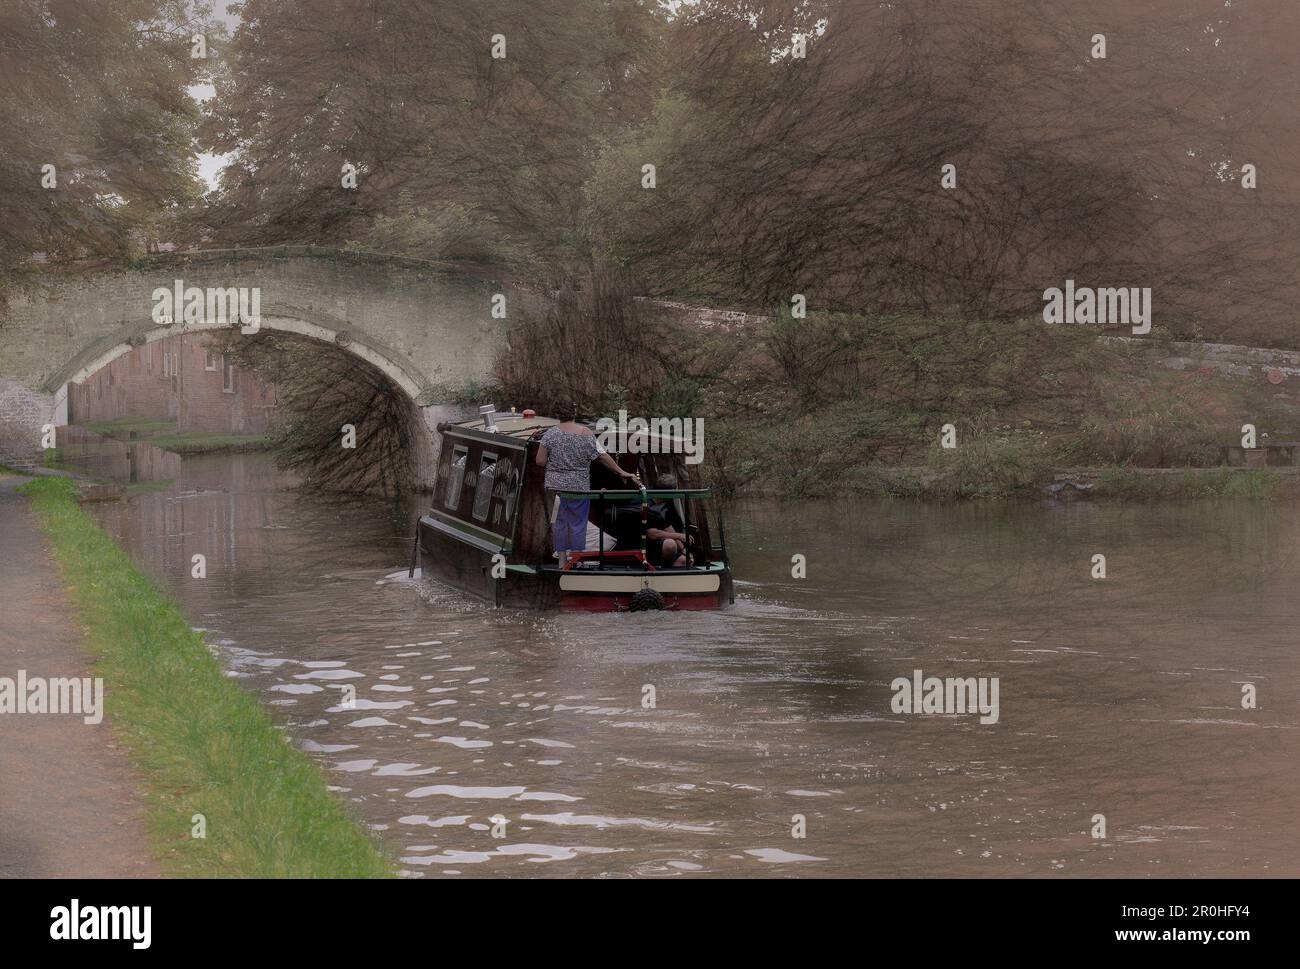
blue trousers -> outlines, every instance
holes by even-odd
[[[590,503],[590,499],[574,499],[560,498],[558,510],[553,525],[553,544],[556,552],[585,550]]]

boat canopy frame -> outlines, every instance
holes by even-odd
[[[691,526],[688,499],[702,500],[712,498],[712,488],[642,488],[634,489],[556,490],[555,495],[559,498],[596,501],[600,510],[597,518],[603,524],[597,529],[600,533],[599,546],[595,557],[589,552],[579,553],[561,568],[567,572],[575,560],[596,561],[598,569],[604,570],[607,556],[614,559],[636,557],[644,570],[656,571],[648,560],[645,509],[651,500],[681,501],[683,531],[688,535]],[[641,501],[643,508],[640,550],[619,552],[612,549],[607,553],[604,547],[605,536],[603,507],[609,502]],[[716,509],[719,519],[719,545],[716,549],[720,553],[723,564],[729,566],[720,508]],[[551,521],[548,513],[546,523],[546,539],[542,548],[548,547],[551,533]],[[711,553],[716,550],[711,547],[707,552]],[[688,541],[687,556],[690,554]],[[539,562],[539,568],[546,567]]]
[[[645,490],[637,489],[605,489],[581,491],[577,490],[559,490],[555,492],[561,497],[582,500],[637,500],[643,497],[657,499],[682,500],[692,498],[701,499],[711,497],[713,490],[708,488],[696,489],[660,489],[650,488]]]

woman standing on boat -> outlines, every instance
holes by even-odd
[[[576,405],[570,404],[560,409],[561,423],[547,430],[541,439],[535,460],[537,464],[546,468],[545,483],[548,511],[554,514],[553,533],[555,551],[560,554],[563,564],[567,564],[572,552],[585,550],[590,503],[588,499],[561,498],[554,513],[556,491],[590,491],[590,464],[596,459],[624,480],[639,483],[637,476],[621,469],[600,444],[591,430],[578,422],[579,413]]]

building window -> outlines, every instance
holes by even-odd
[[[223,376],[223,392],[228,393],[235,393],[234,378],[234,366],[233,362],[228,354],[222,354]]]
[[[489,510],[495,478],[497,455],[489,452],[484,452],[481,457],[479,471],[475,486],[474,499],[471,514],[474,519],[485,522]]]
[[[170,376],[170,354],[165,350],[162,355],[162,372],[164,377]]]
[[[218,368],[218,361],[216,353],[210,349],[205,349],[204,354],[204,369],[207,371],[216,371]]]

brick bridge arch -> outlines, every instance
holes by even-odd
[[[170,335],[220,327],[222,322],[212,319],[163,326],[155,322],[153,292],[181,281],[185,287],[260,290],[260,327],[334,343],[379,368],[422,409],[430,457],[434,449],[431,424],[445,413],[449,388],[489,376],[508,321],[492,317],[492,295],[504,293],[508,316],[540,302],[540,296],[519,284],[473,270],[377,253],[312,246],[278,246],[229,250],[211,250],[150,256],[130,268],[50,274],[35,290],[12,298],[0,323],[0,462],[26,465],[39,458],[39,427],[66,423],[66,386],[78,383],[133,348]]]

